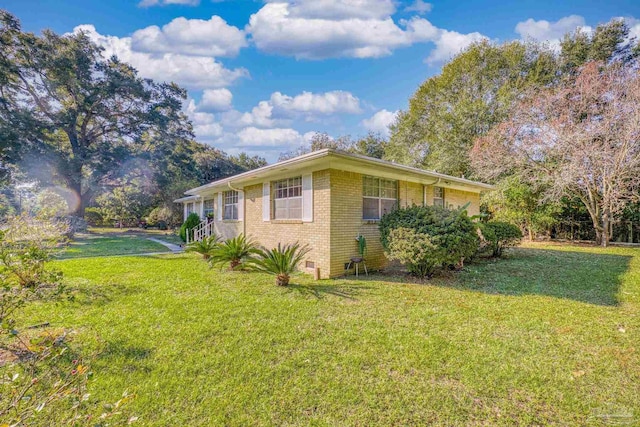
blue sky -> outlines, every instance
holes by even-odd
[[[484,38],[499,41],[526,38],[549,41],[553,45],[563,33],[581,27],[587,31],[615,17],[624,17],[640,39],[640,2],[636,0],[616,1],[518,1],[511,4],[500,0],[446,1],[406,0],[286,0],[264,1],[242,0],[72,0],[4,0],[1,6],[19,17],[25,30],[37,32],[49,28],[59,33],[84,31],[110,54],[116,54],[136,67],[142,75],[159,80],[172,80],[188,88],[190,97],[184,108],[193,121],[197,139],[234,154],[242,151],[262,155],[272,162],[281,153],[303,144],[316,132],[326,132],[333,136],[348,134],[354,137],[373,131],[384,134],[397,111],[406,108],[409,97],[425,79],[437,73],[446,60],[472,42]]]

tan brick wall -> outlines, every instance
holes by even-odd
[[[304,245],[308,245],[311,250],[301,266],[304,271],[305,260],[313,261],[316,268],[320,268],[321,278],[328,278],[330,269],[330,202],[330,177],[329,170],[313,172],[313,222],[291,221],[263,221],[262,184],[245,187],[245,210],[246,234],[262,245],[269,248],[275,247],[279,242],[284,244],[298,242]]]
[[[367,248],[366,263],[371,270],[383,268],[387,265],[388,261],[385,257],[380,241],[378,225],[377,221],[367,221],[362,219],[362,175],[358,173],[331,170],[331,268],[330,275],[334,277],[344,272],[344,264],[349,262],[350,258],[358,254],[355,238],[361,234],[367,239]],[[399,207],[406,207],[414,205],[422,205],[424,200],[423,185],[414,182],[398,181],[398,187]],[[445,201],[447,205],[456,208],[470,202],[469,215],[478,214],[480,199],[479,194],[475,193],[445,189]],[[433,190],[431,186],[426,186],[427,204],[433,205]]]
[[[344,272],[344,265],[349,262],[350,258],[358,255],[356,236],[363,235],[367,242],[366,264],[371,270],[383,268],[387,262],[380,243],[378,225],[376,221],[362,220],[362,197],[363,191],[362,174],[336,170],[331,170],[331,276],[336,276]]]
[[[423,194],[423,185],[418,183],[403,181],[399,181],[398,188],[399,186],[399,206],[404,208],[405,207],[409,207],[415,205],[422,205],[424,197]]]
[[[468,192],[446,188],[445,189],[445,206],[451,209],[455,209],[461,207],[470,202],[472,202],[468,208],[468,214],[471,216],[479,214],[480,210],[480,196],[478,193]],[[433,186],[426,186],[426,195],[427,205],[433,205],[433,194],[434,196]]]
[[[477,193],[467,192],[459,190],[449,189],[445,189],[445,205],[450,209],[456,209],[462,207],[466,204],[472,202],[467,209],[468,215],[472,216],[479,214],[480,210],[480,195]]]
[[[243,231],[243,224],[245,233],[261,245],[271,248],[280,243],[292,243],[297,241],[311,249],[305,260],[313,261],[323,278],[341,276],[344,272],[344,266],[350,258],[358,254],[356,236],[363,235],[367,240],[367,249],[366,262],[370,270],[384,268],[387,264],[380,241],[377,221],[362,220],[362,174],[331,169],[313,173],[313,189],[314,211],[313,222],[291,221],[262,221],[262,184],[245,187],[245,225],[241,222],[216,222],[216,230],[227,239]],[[404,181],[398,181],[399,205],[403,207],[423,204],[423,184]],[[468,214],[473,215],[479,212],[479,194],[447,189],[444,194],[447,206],[457,207],[472,201]],[[433,204],[433,190],[431,186],[426,186],[427,204]]]

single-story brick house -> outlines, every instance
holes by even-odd
[[[187,191],[186,196],[174,202],[183,204],[185,218],[194,211],[203,219],[195,238],[202,236],[204,230],[228,238],[243,233],[258,243],[267,247],[298,241],[311,248],[302,267],[325,278],[342,275],[350,258],[358,255],[356,237],[363,234],[367,240],[366,264],[371,269],[383,268],[386,262],[379,238],[378,221],[382,215],[397,206],[426,205],[438,205],[455,208],[469,204],[468,211],[470,215],[479,213],[480,193],[493,187],[487,184],[397,164],[382,160],[330,149],[324,149],[213,182]]]

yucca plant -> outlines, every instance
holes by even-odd
[[[258,250],[257,257],[250,259],[251,267],[256,270],[277,276],[275,281],[277,286],[287,286],[289,283],[290,275],[296,271],[298,265],[303,259],[310,249],[305,246],[301,246],[297,242],[293,244],[285,245],[278,244],[277,248],[269,249],[264,249]]]
[[[210,258],[213,252],[219,244],[220,239],[217,235],[213,234],[211,236],[203,238],[201,241],[195,241],[188,244],[185,250],[187,252],[192,252],[201,254],[205,260]]]
[[[241,267],[243,263],[253,255],[259,252],[255,243],[242,234],[218,244],[212,252],[209,261],[212,265],[218,265],[222,266],[228,264],[230,270],[235,270]]]

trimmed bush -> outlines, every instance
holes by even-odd
[[[392,260],[396,260],[407,266],[410,272],[419,277],[424,278],[432,275],[437,265],[438,259],[434,255],[437,248],[431,241],[430,237],[427,234],[419,233],[412,229],[401,227],[390,231],[388,238],[388,248],[386,252],[388,258]]]
[[[502,256],[503,250],[504,248],[518,245],[520,243],[523,236],[520,228],[513,224],[499,221],[490,221],[490,222],[478,224],[485,244],[492,251],[492,256],[497,257]]]
[[[182,240],[186,242],[187,231],[188,229],[191,234],[191,230],[197,226],[201,222],[199,215],[196,213],[191,213],[187,218],[180,228],[179,235]]]
[[[93,207],[85,208],[84,218],[87,223],[91,226],[100,226],[104,225],[104,220],[102,212],[100,208]]]
[[[383,216],[379,225],[382,244],[388,257],[402,261],[408,266],[412,273],[419,275],[430,275],[437,266],[448,267],[461,267],[465,259],[469,259],[476,254],[479,248],[479,239],[475,225],[468,216],[465,209],[451,210],[434,206],[414,206],[398,209]],[[408,254],[415,253],[420,259],[410,263]],[[405,229],[400,231],[392,232],[399,229]]]
[[[171,225],[180,224],[181,219],[181,215],[176,219],[176,209],[172,209],[168,207],[156,207],[149,213],[145,219],[147,223],[150,227],[156,227],[162,230],[166,230]]]

